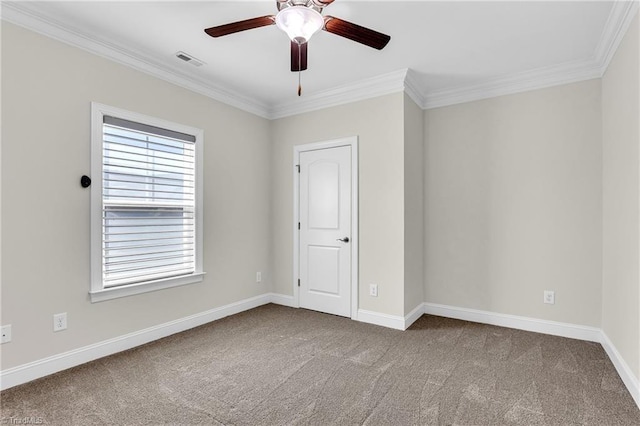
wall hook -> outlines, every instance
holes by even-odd
[[[91,184],[91,178],[85,175],[84,174],[81,178],[80,182],[82,187],[85,188],[89,187]]]

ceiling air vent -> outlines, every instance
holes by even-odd
[[[178,58],[186,62],[198,67],[203,65],[205,63],[204,62],[182,51],[179,51],[174,55]]]

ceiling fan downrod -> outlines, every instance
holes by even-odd
[[[299,97],[300,97],[302,92],[301,83],[301,74],[302,70],[300,69],[303,67],[298,67],[298,90],[297,92]],[[301,53],[302,49],[299,49],[298,52],[298,63],[301,64]]]

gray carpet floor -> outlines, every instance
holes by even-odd
[[[11,418],[40,418],[44,424],[69,425],[114,424],[259,425],[640,425],[640,412],[599,344],[425,315],[405,333],[306,310],[268,305],[1,392],[2,422],[10,424]]]

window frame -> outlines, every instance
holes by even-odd
[[[90,215],[91,213],[91,284],[89,294],[92,303],[184,285],[201,282],[204,276],[203,265],[203,157],[204,131],[200,129],[141,114],[95,102],[91,102],[91,172],[92,178]],[[195,136],[195,228],[195,271],[191,274],[145,281],[113,287],[104,287],[102,265],[103,257],[102,241],[103,187],[103,123],[105,115],[110,116]]]

